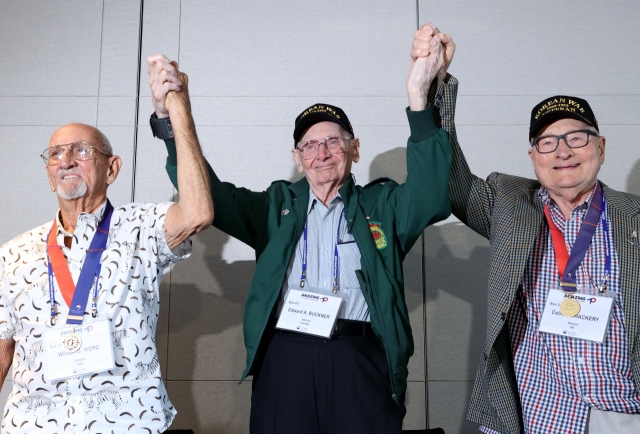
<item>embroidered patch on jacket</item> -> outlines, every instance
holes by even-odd
[[[383,230],[381,228],[381,222],[370,221],[369,224],[372,235],[375,243],[378,250],[382,250],[388,246],[387,240]]]

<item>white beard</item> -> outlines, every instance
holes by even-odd
[[[88,187],[86,183],[83,179],[79,178],[80,182],[74,186],[66,186],[59,182],[56,189],[57,194],[64,199],[69,200],[73,200],[79,198],[83,196],[87,193]]]

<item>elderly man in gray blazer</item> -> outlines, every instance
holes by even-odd
[[[597,176],[605,158],[606,138],[600,135],[598,123],[587,101],[569,95],[547,98],[533,108],[531,115],[529,153],[537,180],[495,173],[484,180],[472,174],[457,140],[454,119],[458,80],[446,73],[455,49],[452,39],[429,23],[416,32],[411,53],[413,58],[427,56],[436,34],[445,46],[445,61],[437,84],[430,86],[429,95],[443,127],[448,133],[453,152],[450,188],[453,215],[491,242],[491,261],[489,278],[487,331],[467,418],[481,425],[481,431],[489,433],[640,433],[640,428],[640,252],[640,197],[608,188]]]

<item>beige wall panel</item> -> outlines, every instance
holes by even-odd
[[[623,0],[603,2],[595,0],[516,2],[508,0],[495,0],[489,3],[460,0],[441,2],[420,0],[420,23],[433,22],[443,31],[452,35],[458,48],[451,71],[466,84],[465,95],[553,95],[557,94],[582,95],[617,94],[638,94],[640,87],[636,72],[640,59],[640,53],[636,48],[640,43],[640,35],[635,24],[640,12],[640,3],[634,0]],[[609,37],[593,34],[585,29],[603,29],[604,34],[613,34],[616,42],[612,44]]]
[[[330,95],[371,96],[404,95],[404,83],[396,78],[404,76],[408,64],[407,55],[415,25],[415,2],[400,0],[373,3],[363,0],[344,2],[335,0],[320,2],[290,0],[237,2],[228,0],[213,2],[200,0],[182,3],[180,59],[182,67],[196,80],[207,80],[206,89],[193,95],[218,96],[265,96]]]
[[[180,31],[181,1],[175,0],[148,0],[144,2],[143,23],[143,31],[141,55],[142,61],[140,72],[140,95],[146,97],[150,97],[150,91],[148,83],[147,65],[146,58],[153,54],[162,53],[173,60],[177,60],[180,49]],[[141,124],[148,125],[148,117],[153,111],[145,109],[140,111],[140,118]],[[141,106],[143,101],[149,102],[149,108],[151,107],[149,98],[141,98]]]
[[[248,125],[269,126],[289,126],[291,131],[287,138],[287,145],[292,144],[292,135],[295,118],[306,108],[317,103],[328,103],[343,108],[347,114],[354,128],[354,132],[358,135],[361,126],[379,126],[408,125],[404,109],[407,105],[407,97],[403,95],[398,97],[392,96],[387,97],[381,96],[370,97],[360,96],[339,96],[317,96],[265,97],[261,96],[251,97],[192,97],[192,104],[196,125],[201,126],[233,125],[240,126]],[[191,91],[198,92],[205,88],[207,80],[195,81],[191,78],[190,85]],[[408,65],[404,74],[399,74],[396,78],[399,83],[403,83],[408,72]],[[145,104],[147,111],[153,111],[150,99]]]
[[[425,410],[425,382],[419,382],[409,381],[407,385],[407,389],[405,401],[407,412],[403,421],[403,430],[416,430],[425,429],[426,425]]]
[[[139,127],[138,134],[136,168],[136,181],[135,202],[155,202],[153,203],[165,202],[174,200],[174,189],[170,181],[165,169],[167,154],[166,148],[163,141],[153,137],[147,123],[147,127],[143,126]]]
[[[287,126],[290,130],[286,138],[286,146],[292,146],[292,135],[295,118],[306,108],[315,103],[326,103],[342,107],[346,112],[358,137],[362,126],[388,126],[409,125],[404,110],[408,104],[405,95],[397,97],[393,96],[385,97],[334,96],[248,97],[213,97],[191,96],[193,115],[197,128],[205,126],[234,126],[243,127],[247,125],[260,126]],[[149,117],[154,110],[150,96],[146,95],[140,99],[140,115],[139,124],[149,130]],[[198,93],[206,87],[207,79],[195,79],[190,76],[190,91]],[[141,87],[144,92],[149,92],[148,75],[143,80]],[[398,82],[403,83],[409,70],[408,65],[405,72],[397,77]],[[237,128],[239,138],[242,138],[242,128]]]
[[[95,96],[98,88],[103,2],[98,0],[85,1],[81,0],[68,1],[57,0],[42,2],[29,2],[3,1],[0,16],[0,57],[5,65],[0,83],[0,96]]]
[[[2,147],[8,154],[5,167],[0,171],[0,183],[2,190],[0,197],[0,207],[3,211],[0,217],[0,244],[4,244],[18,235],[53,219],[58,206],[55,194],[50,191],[44,162],[39,156],[48,145],[49,138],[55,128],[48,126],[1,126],[0,131],[0,143]]]
[[[425,232],[425,276],[427,292],[427,343],[428,379],[441,381],[468,380],[475,378],[475,373],[484,340],[486,321],[487,285],[489,261],[489,246],[487,241],[460,223],[448,223],[428,228]]]
[[[102,126],[133,126],[135,123],[136,96],[116,97],[100,96],[98,102],[98,123]],[[142,134],[150,133],[148,117],[146,126],[142,125]],[[133,134],[128,141],[133,144]]]
[[[138,60],[138,49],[140,18],[140,1],[124,0],[104,0],[104,6],[102,28],[102,37],[99,92],[100,96],[135,96],[136,92]],[[132,114],[132,119],[136,107],[132,105],[128,109]],[[130,118],[128,124],[133,123]]]
[[[193,253],[191,258],[175,267],[171,275],[171,296],[168,349],[168,380],[238,380],[244,369],[246,356],[242,336],[242,325],[245,301],[255,266],[253,259],[228,262],[222,257],[222,249],[230,237],[216,229],[212,228],[193,238]]]
[[[249,432],[250,401],[251,393],[251,382],[247,381],[240,385],[235,381],[167,381],[167,387],[170,400],[179,412],[170,429],[192,429],[196,433],[219,434],[245,434]]]
[[[443,428],[446,434],[477,434],[479,426],[466,420],[467,405],[471,393],[473,382],[435,381],[428,382],[428,394],[429,428]]]
[[[51,126],[51,132],[61,125],[73,122],[78,122],[96,125],[97,97],[46,97],[0,97],[0,125],[7,126]],[[43,149],[48,145],[48,141],[42,144]],[[23,141],[32,140],[28,136]]]

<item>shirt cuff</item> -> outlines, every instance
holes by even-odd
[[[410,141],[417,143],[425,141],[436,135],[439,130],[433,118],[431,106],[427,106],[423,111],[411,111],[407,106],[406,111],[411,132]]]
[[[153,215],[159,216],[155,225],[156,233],[159,268],[165,268],[172,264],[179,262],[189,257],[192,251],[192,245],[190,237],[186,239],[172,249],[168,245],[167,241],[165,237],[164,227],[167,211],[175,203],[169,202],[157,204]]]

